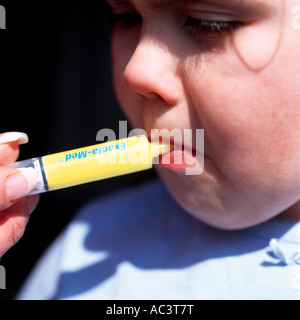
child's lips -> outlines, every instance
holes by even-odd
[[[173,149],[168,153],[164,154],[159,157],[159,164],[164,167],[172,169],[183,169],[189,167],[194,167],[196,164],[197,159],[196,158],[196,152],[193,150],[189,150],[183,147],[173,146]]]
[[[204,156],[203,153],[196,152],[193,146],[192,141],[189,143],[182,144],[183,137],[177,141],[174,137],[170,137],[154,136],[149,135],[150,138],[149,141],[154,141],[162,143],[165,141],[171,146],[171,151],[167,153],[160,155],[158,159],[158,164],[166,168],[172,169],[183,170],[183,169],[196,167],[199,161],[202,162],[199,156]]]

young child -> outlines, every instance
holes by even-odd
[[[19,299],[300,299],[300,293],[300,78],[299,55],[300,50],[299,31],[295,24],[297,2],[293,0],[227,0],[201,1],[109,0],[115,15],[112,21],[115,25],[112,42],[113,74],[116,94],[122,107],[133,127],[145,129],[149,134],[155,129],[180,130],[205,130],[205,149],[204,172],[199,175],[185,175],[186,164],[157,165],[157,171],[163,183],[156,181],[97,200],[84,206],[75,219],[47,252],[19,295]],[[28,186],[23,176],[10,169],[1,168],[1,185],[1,250],[2,254],[20,238],[28,218],[37,201],[34,197],[17,199],[26,194]],[[24,142],[25,136],[16,136],[11,143],[5,135],[1,137],[1,164],[17,159],[17,141]],[[181,154],[195,155],[197,141],[193,135],[180,146],[174,138],[174,158]],[[151,139],[158,140],[158,136],[152,135]]]

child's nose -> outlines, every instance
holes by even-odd
[[[167,105],[172,106],[177,104],[183,91],[182,88],[182,82],[178,68],[179,64],[179,59],[176,55],[172,53],[167,45],[158,41],[156,39],[146,38],[141,38],[135,50],[124,71],[124,78],[126,83],[130,90],[137,94],[149,99],[161,98]]]

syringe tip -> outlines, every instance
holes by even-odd
[[[172,145],[168,144],[155,142],[151,142],[152,156],[154,158],[161,155],[171,152],[174,148]]]

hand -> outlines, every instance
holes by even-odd
[[[0,134],[0,257],[22,237],[29,218],[30,213],[34,210],[38,202],[39,196],[35,195],[26,197],[24,196],[34,188],[33,183],[34,177],[30,176],[15,169],[2,166],[16,161],[19,155],[19,145],[29,142],[26,134],[17,132],[7,132],[9,133]]]

